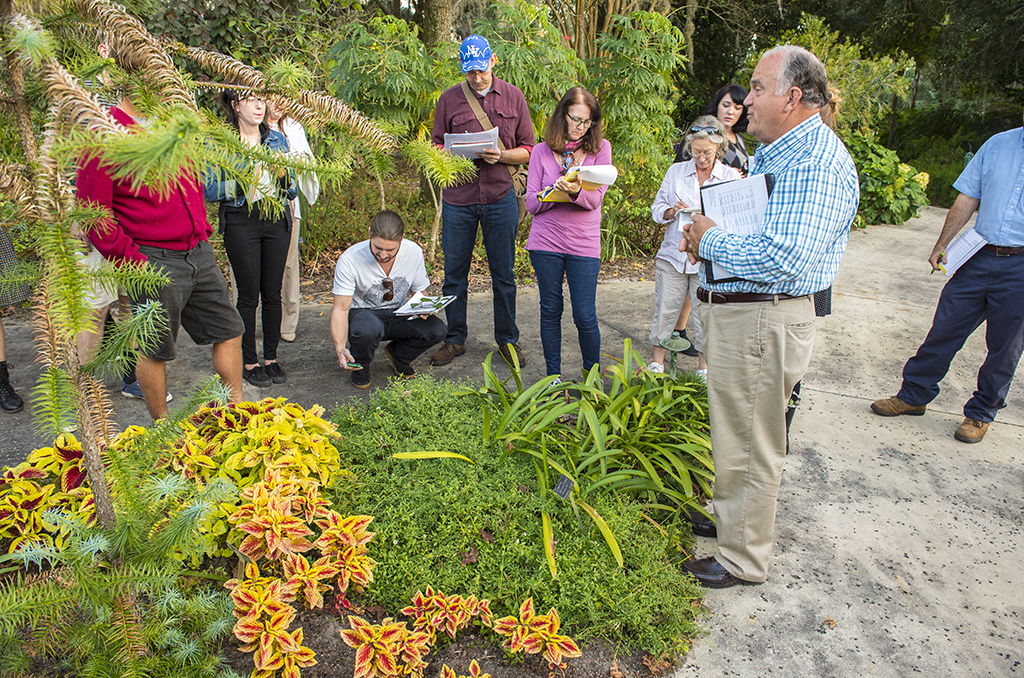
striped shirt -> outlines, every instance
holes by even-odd
[[[712,291],[778,294],[802,296],[827,288],[832,284],[848,241],[850,227],[856,214],[859,201],[858,175],[850,154],[836,135],[814,115],[771,143],[758,149],[752,161],[750,175],[772,173],[775,181],[761,233],[747,236],[731,234],[719,228],[709,229],[701,239],[699,254],[703,259],[717,263],[742,280],[708,285],[702,266],[701,285]]]

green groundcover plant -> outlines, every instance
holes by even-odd
[[[343,438],[341,465],[353,474],[336,488],[334,507],[343,513],[355,509],[375,517],[376,536],[369,553],[378,562],[370,595],[386,609],[398,609],[426,586],[489,599],[495,615],[514,614],[522,600],[533,597],[537,609],[557,608],[567,632],[578,641],[600,636],[629,648],[660,654],[682,651],[698,630],[695,620],[700,592],[670,559],[668,532],[643,512],[640,504],[607,491],[587,498],[615,535],[624,561],[620,568],[596,524],[584,511],[540,488],[535,466],[522,454],[501,458],[499,446],[482,442],[482,412],[474,401],[457,395],[457,386],[423,377],[411,382],[397,382],[375,393],[368,405],[356,404],[341,408],[331,416]],[[553,578],[546,562],[542,514],[549,515],[558,576]],[[419,459],[393,456],[433,450],[461,455],[470,461],[454,457]]]

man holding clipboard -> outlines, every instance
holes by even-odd
[[[754,156],[749,174],[773,174],[775,180],[760,231],[745,235],[730,233],[705,216],[696,214],[679,248],[703,260],[699,296],[704,337],[712,444],[716,473],[714,507],[718,546],[716,555],[684,563],[683,567],[705,586],[716,588],[766,581],[777,498],[786,451],[785,411],[790,394],[809,364],[815,332],[814,293],[833,284],[859,201],[859,184],[853,161],[843,143],[821,120],[819,111],[830,99],[825,68],[815,56],[803,48],[787,45],[769,50],[755,68],[745,105],[749,112],[748,130],[762,145]],[[707,270],[715,263],[733,277],[709,284]]]
[[[465,183],[443,190],[442,219],[442,247],[444,259],[443,295],[457,297],[447,309],[448,334],[442,347],[430,357],[433,365],[444,365],[464,354],[468,331],[467,322],[468,278],[478,225],[482,230],[492,282],[495,341],[504,357],[509,358],[509,344],[517,352],[520,365],[526,362],[517,345],[519,333],[516,323],[516,285],[513,271],[519,208],[511,177],[515,166],[528,163],[535,140],[533,127],[525,97],[518,88],[494,76],[492,70],[496,60],[486,39],[472,34],[460,46],[460,61],[465,81],[443,92],[436,106],[432,137],[434,145],[444,147],[446,134],[477,133],[497,127],[497,147],[482,150],[476,155],[476,176]]]
[[[950,209],[929,260],[933,272],[955,262],[947,261],[946,249],[980,205],[974,230],[978,235],[975,252],[957,268],[941,292],[931,329],[922,345],[904,367],[902,385],[898,395],[872,402],[871,409],[881,416],[924,415],[927,405],[939,394],[939,383],[945,376],[953,358],[976,329],[986,321],[987,356],[978,373],[977,390],[963,408],[965,419],[953,435],[960,442],[973,443],[981,441],[1005,400],[1024,347],[1024,229],[1024,128],[1015,128],[991,137],[980,149],[953,185],[960,193]]]

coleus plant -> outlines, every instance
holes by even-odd
[[[458,630],[465,628],[475,616],[479,616],[484,625],[490,627],[492,623],[492,617],[489,600],[479,600],[473,595],[464,597],[459,595],[447,596],[439,591],[435,592],[431,587],[427,587],[426,595],[418,590],[412,600],[412,605],[401,610],[401,614],[414,618],[413,625],[416,630],[427,633],[433,643],[438,630],[444,630],[453,640]]]
[[[470,662],[469,676],[458,676],[455,671],[446,665],[442,665],[441,674],[440,673],[441,678],[490,678],[490,673],[481,673],[481,671],[478,663],[475,659]]]
[[[374,517],[364,515],[344,517],[330,509],[323,518],[314,522],[322,531],[321,535],[313,544],[323,555],[331,557],[338,569],[337,582],[340,594],[344,595],[352,585],[355,590],[365,589],[373,580],[372,569],[378,564],[367,555],[368,551],[366,545],[376,534],[366,530]]]
[[[518,617],[512,616],[505,617],[496,621],[493,628],[496,633],[508,637],[502,646],[514,653],[521,651],[531,654],[543,653],[544,658],[549,662],[550,676],[554,675],[556,669],[565,670],[565,664],[561,659],[578,657],[581,653],[576,643],[569,636],[559,635],[560,620],[557,612],[553,607],[547,615],[536,615],[534,608],[533,601],[530,597],[520,607]]]
[[[355,615],[347,617],[351,628],[340,632],[343,642],[356,650],[354,678],[390,678],[401,676],[421,677],[427,665],[423,658],[429,651],[431,641],[426,633],[408,630],[405,622],[396,622],[388,617],[379,625],[370,623]]]

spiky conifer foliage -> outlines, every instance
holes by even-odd
[[[227,676],[226,667],[216,651],[234,623],[232,602],[219,586],[182,569],[181,560],[204,549],[197,527],[219,503],[237,491],[225,481],[200,487],[172,473],[152,473],[179,422],[170,420],[150,430],[130,429],[111,440],[109,471],[118,520],[113,530],[86,527],[80,518],[52,510],[43,513],[49,528],[66,534],[63,548],[30,545],[3,558],[20,562],[25,572],[40,571],[36,575],[21,574],[0,583],[0,675],[15,675],[28,669],[32,657],[44,657],[64,671],[83,676]],[[208,401],[215,386],[211,383],[193,398]]]

